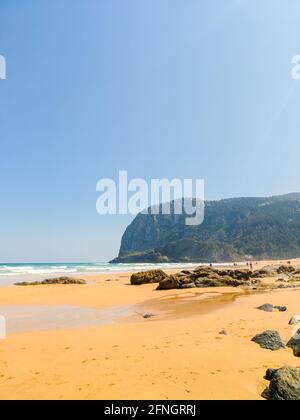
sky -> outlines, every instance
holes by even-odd
[[[300,82],[291,78],[292,57],[300,53],[300,1],[294,0],[0,0],[0,54],[6,58],[7,79],[0,82],[0,262],[79,262],[106,261],[117,255],[122,233],[132,219],[130,215],[101,216],[96,213],[96,182],[102,178],[117,178],[119,170],[127,170],[130,178],[204,178],[206,200],[242,196],[265,196],[299,191],[300,117]]]

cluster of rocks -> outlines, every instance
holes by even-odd
[[[268,304],[264,304],[258,307],[257,309],[265,312],[275,312],[273,311],[285,312],[287,311],[287,307],[285,306],[276,306],[266,303]]]
[[[173,275],[168,275],[162,270],[153,270],[135,273],[131,277],[131,284],[138,285],[153,283],[159,283],[158,290],[199,288],[232,286],[233,287],[246,286],[255,288],[259,284],[263,278],[276,278],[281,284],[275,288],[287,288],[298,287],[298,281],[300,284],[300,268],[296,268],[291,265],[271,265],[255,271],[247,269],[221,269],[205,266],[200,266],[192,270],[183,270]],[[277,307],[272,308],[282,310]]]
[[[300,283],[300,267],[295,267],[290,264],[286,265],[270,265],[262,268],[253,272],[252,276],[256,278],[276,278],[278,283],[282,283],[276,288],[282,289],[298,287]]]
[[[287,347],[292,349],[295,357],[300,357],[300,316],[296,315],[289,320],[289,325],[295,325],[295,332],[293,336],[289,341],[285,347],[285,345],[280,335],[277,331],[271,330],[264,331],[263,333],[259,334],[252,338],[252,341],[261,346],[259,347],[266,349],[274,351]]]
[[[279,369],[268,369],[266,373],[265,379],[270,381],[269,387],[262,393],[262,397],[268,400],[300,400],[300,369],[291,367],[290,366],[286,366]]]
[[[287,366],[280,369],[268,369],[265,378],[270,381],[270,386],[261,394],[265,399],[272,400],[300,400],[300,369]],[[264,332],[253,337],[252,341],[258,344],[261,348],[276,351],[288,347],[292,349],[295,357],[300,357],[300,327],[289,341],[286,346],[278,331],[270,330]],[[290,325],[300,326],[300,315],[295,315],[290,319],[289,324]],[[269,304],[265,304],[258,308],[267,312],[272,312],[276,307]]]
[[[47,279],[43,281],[29,282],[27,282],[15,283],[16,286],[30,286],[49,285],[71,285],[69,284],[78,285],[82,285],[86,284],[86,281],[82,279],[73,278],[69,277],[58,277],[60,278]]]
[[[131,277],[131,284],[138,285],[152,283],[159,283],[158,290],[181,289],[215,287],[227,287],[252,286],[257,284],[259,280],[253,278],[251,270],[241,269],[227,269],[219,270],[211,267],[201,266],[193,270],[184,270],[172,275],[167,275],[163,270],[152,270],[145,272],[134,273]]]

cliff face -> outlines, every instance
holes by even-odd
[[[203,224],[196,226],[186,226],[185,221],[185,215],[175,215],[172,211],[171,215],[156,214],[139,214],[128,227],[123,236],[119,256],[111,262],[123,263],[130,262],[224,262],[244,260],[248,258],[263,259],[291,258],[300,256],[300,194],[295,193],[289,195],[265,198],[240,198],[205,202],[205,218]]]

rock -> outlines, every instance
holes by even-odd
[[[223,285],[218,280],[207,278],[199,278],[201,279],[197,279],[195,282],[196,287],[201,288],[216,287],[220,287]]]
[[[298,323],[300,323],[300,315],[295,315],[290,319],[289,324],[290,325],[294,325]]]
[[[300,329],[298,329],[298,330],[294,335],[289,341],[287,344],[287,347],[291,348],[295,357],[300,357]]]
[[[178,289],[180,284],[178,279],[176,276],[172,275],[160,281],[158,288],[157,286],[157,290],[163,290]]]
[[[219,270],[205,266],[197,267],[192,273],[188,270],[184,270],[172,276],[167,276],[161,280],[158,290],[183,289],[198,287],[198,288],[219,287],[229,287],[252,286],[257,283],[257,280],[251,280],[250,276],[251,272],[248,270]]]
[[[29,286],[50,285],[72,285],[70,284],[77,285],[82,285],[86,284],[86,281],[82,279],[73,278],[69,277],[58,277],[60,278],[47,279],[43,281],[29,282],[15,283],[16,286]]]
[[[132,285],[138,285],[154,283],[158,283],[167,278],[169,276],[162,270],[149,270],[151,271],[140,272],[132,274],[131,279],[131,281],[130,279]]]
[[[274,369],[268,369],[266,376],[266,379],[271,381],[270,382],[269,386],[262,394],[263,397],[268,400],[300,400],[300,369],[295,368],[288,366],[276,370]]]
[[[292,273],[296,271],[295,267],[294,267],[291,265],[284,265],[280,266],[277,270],[277,273],[280,274],[288,274]]]
[[[274,351],[278,350],[282,348],[286,348],[278,332],[269,330],[257,335],[250,340],[260,345],[260,347],[266,349]]]
[[[187,284],[184,284],[179,287],[182,289],[189,289],[194,288],[196,287],[195,283],[191,283]]]
[[[276,309],[280,312],[286,312],[287,311],[287,307],[285,306],[274,306],[274,309]]]
[[[273,277],[277,275],[278,274],[277,271],[274,266],[267,266],[253,272],[251,277],[256,278],[264,278]]]
[[[264,304],[260,306],[256,309],[263,311],[268,312],[273,312],[274,306],[271,304]]]
[[[194,281],[189,277],[188,276],[182,277],[178,277],[178,275],[174,275],[174,277],[176,277],[178,281],[178,287],[181,288],[186,288],[183,286],[191,286],[192,284],[194,288],[195,286]]]
[[[294,344],[293,348],[292,346],[293,351],[293,355],[296,357],[300,357],[300,340],[298,340],[298,342]]]
[[[219,334],[220,335],[222,335],[227,336],[228,334],[226,330],[224,329],[220,331]]]
[[[234,270],[229,270],[228,275],[234,279],[239,280],[243,280],[245,281],[250,279],[252,275],[252,271],[244,269],[236,269]]]
[[[269,381],[271,381],[271,378],[272,380],[274,373],[278,370],[276,369],[268,369],[266,372],[265,379]]]
[[[146,313],[148,314],[144,314],[143,317],[145,319],[149,319],[155,317],[155,315],[151,313]]]

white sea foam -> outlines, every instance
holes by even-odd
[[[130,264],[128,263],[119,264],[99,263],[76,263],[69,264],[65,263],[59,264],[51,264],[0,264],[0,286],[12,284],[19,281],[29,281],[40,280],[61,275],[76,275],[93,274],[107,274],[129,272],[143,271],[156,268],[160,268],[166,270],[172,270],[189,269],[194,267],[199,264],[183,263],[165,263],[161,264],[145,263]],[[215,267],[222,264],[214,264]]]

